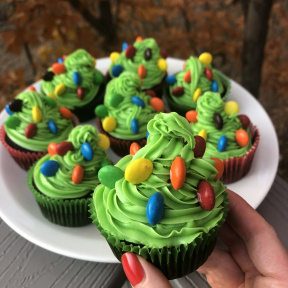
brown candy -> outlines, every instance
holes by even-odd
[[[221,114],[216,112],[215,114],[214,112],[213,119],[214,125],[216,129],[221,130],[223,127],[223,119],[221,115]]]

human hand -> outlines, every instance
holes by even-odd
[[[206,275],[208,283],[214,288],[218,288],[251,287],[255,288],[276,287],[287,287],[288,283],[288,256],[287,252],[281,243],[273,227],[269,224],[244,200],[234,192],[227,190],[230,204],[230,208],[226,221],[220,230],[219,237],[223,242],[227,246],[228,250],[216,246],[213,252],[207,260],[197,271]],[[141,257],[128,252],[122,256],[122,264],[128,279],[133,287],[138,288],[148,287],[162,288],[171,287],[169,282],[158,269]]]

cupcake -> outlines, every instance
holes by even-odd
[[[28,185],[33,194],[44,217],[53,223],[64,226],[83,226],[91,222],[88,211],[88,202],[91,194],[99,181],[97,176],[99,168],[111,163],[108,159],[105,151],[109,146],[109,139],[103,135],[99,135],[95,127],[91,125],[79,125],[72,130],[67,140],[58,144],[52,143],[49,146],[49,153],[37,161],[28,171]]]
[[[90,120],[95,117],[94,112],[95,107],[103,102],[103,99],[105,87],[105,79],[101,72],[95,68],[96,60],[89,53],[82,49],[78,49],[67,57],[58,58],[58,63],[53,64],[42,77],[41,86],[41,92],[45,95],[54,99],[62,106],[69,108],[79,119],[80,122],[84,122]]]
[[[157,43],[153,38],[149,38],[143,39],[139,36],[133,44],[129,45],[125,42],[122,46],[122,53],[114,52],[110,54],[111,64],[109,70],[109,76],[112,78],[118,77],[123,71],[131,72],[137,74],[141,79],[141,90],[151,90],[155,93],[157,97],[162,97],[162,87],[165,82],[167,67],[166,59],[167,55],[166,51],[160,49]]]
[[[129,154],[130,145],[134,142],[137,142],[140,147],[146,145],[147,123],[153,118],[155,114],[163,110],[164,105],[162,100],[156,97],[151,97],[149,94],[149,90],[145,92],[139,90],[141,82],[137,74],[129,72],[123,72],[120,76],[110,81],[107,85],[104,100],[104,105],[100,105],[96,107],[95,111],[98,130],[109,137],[111,145],[111,149],[120,156],[123,156]]]
[[[167,76],[166,81],[167,83],[164,88],[164,95],[171,110],[176,112],[183,116],[188,111],[196,108],[198,99],[207,91],[218,92],[223,100],[224,101],[226,100],[230,91],[230,80],[223,74],[219,71],[213,68],[211,64],[212,62],[212,58],[211,54],[205,52],[198,57],[200,58],[191,57],[185,61],[183,70],[173,75]]]
[[[128,251],[140,255],[160,269],[169,279],[179,278],[195,270],[204,263],[213,250],[217,239],[218,232],[226,217],[228,208],[228,202],[226,190],[223,184],[219,179],[221,175],[221,168],[215,166],[215,160],[201,158],[205,148],[205,141],[196,141],[188,121],[183,117],[174,112],[157,114],[148,124],[149,134],[147,144],[133,155],[128,155],[123,158],[114,166],[109,165],[100,169],[98,175],[101,184],[97,186],[91,198],[90,211],[93,222],[107,241],[116,257],[121,261],[121,255]]]
[[[74,126],[78,124],[78,119],[72,114],[70,110],[64,107],[59,107],[55,101],[51,98],[42,96],[42,95],[35,91],[27,91],[19,94],[11,103],[6,105],[6,111],[9,115],[1,128],[0,134],[2,143],[19,166],[27,171],[35,161],[47,153],[47,147],[50,142],[54,142],[59,143],[67,138]]]
[[[217,158],[223,161],[225,169],[221,179],[225,184],[234,182],[242,178],[249,172],[260,138],[258,129],[252,123],[247,115],[238,115],[239,111],[239,105],[234,101],[223,102],[220,93],[207,92],[198,99],[196,111],[194,110],[187,112],[187,118],[191,123],[194,133],[204,137],[206,141],[206,148],[204,156]]]

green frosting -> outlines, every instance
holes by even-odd
[[[169,86],[170,94],[175,103],[187,106],[192,108],[190,109],[195,109],[197,103],[193,99],[193,95],[198,88],[201,88],[202,94],[207,91],[211,91],[212,81],[217,81],[218,85],[218,92],[221,94],[224,90],[223,84],[222,84],[220,79],[215,69],[212,68],[211,64],[207,65],[202,65],[198,58],[191,56],[185,63],[185,67],[183,71],[179,72],[175,75],[177,82],[173,85]],[[176,87],[184,87],[184,94],[178,97],[173,95],[172,90]],[[205,75],[205,69],[206,67],[210,68],[212,72],[213,78],[211,82]],[[191,81],[192,82],[188,83],[184,81],[184,75],[189,71],[191,71]]]
[[[140,84],[140,80],[137,75],[130,72],[123,72],[119,77],[111,80],[107,85],[104,100],[104,104],[108,109],[108,116],[113,117],[117,123],[115,130],[108,133],[117,139],[132,140],[141,139],[146,137],[147,129],[147,124],[154,116],[156,112],[153,107],[149,105],[151,97],[144,92],[139,91]],[[145,103],[145,107],[135,105],[132,101],[132,97],[138,97]],[[138,133],[134,133],[131,127],[132,119],[136,119],[139,127]],[[112,100],[116,98],[119,97],[121,102],[118,105],[114,105]],[[104,119],[103,117],[102,124]]]
[[[66,139],[74,126],[72,120],[62,117],[58,109],[59,108],[53,99],[48,99],[49,101],[44,101],[48,98],[34,91],[23,92],[15,98],[22,100],[22,111],[16,112],[7,118],[5,124],[5,130],[8,136],[15,144],[28,150],[40,152],[47,151],[47,147],[50,142],[54,142],[58,143]],[[27,138],[25,135],[25,129],[31,122],[37,125],[37,131],[35,136],[31,138]],[[32,112],[34,106],[39,107],[42,118],[40,122],[36,122],[33,117]],[[49,120],[53,120],[57,127],[57,134],[53,134],[50,130],[48,124]],[[12,120],[18,124],[14,126],[8,124],[12,122]]]
[[[71,109],[75,107],[83,106],[92,101],[98,92],[101,85],[104,81],[104,78],[101,72],[95,68],[95,60],[89,53],[82,49],[79,49],[65,58],[64,63],[67,72],[60,74],[55,74],[52,80],[48,81],[42,80],[41,85],[41,92],[46,95],[50,93],[54,94],[61,105]],[[55,88],[60,84],[64,84],[66,88],[63,94],[59,95],[55,92]],[[73,80],[73,72],[79,72],[81,79],[81,83],[77,85]],[[77,88],[81,86],[84,91],[84,95],[83,99],[79,99],[77,95]],[[52,66],[47,70],[52,72]]]
[[[68,151],[65,156],[55,155],[51,156],[48,154],[38,160],[34,167],[33,176],[34,182],[39,191],[45,195],[54,199],[73,199],[83,197],[91,193],[99,182],[97,175],[98,171],[101,167],[101,162],[104,159],[108,159],[105,151],[97,145],[99,138],[98,134],[94,126],[90,125],[79,125],[72,130],[67,140],[67,141],[72,142],[74,149],[73,151]],[[59,162],[60,167],[55,176],[45,177],[40,171],[41,165],[49,160],[53,160]],[[81,165],[84,170],[84,176],[80,184],[74,184],[72,180],[72,174],[73,170],[77,165]],[[86,142],[89,143],[93,152],[93,158],[89,161],[85,160],[85,159],[81,152],[81,145]]]
[[[138,76],[138,67],[142,64],[146,68],[147,74],[145,78],[143,78],[142,82],[141,89],[144,90],[152,88],[160,83],[166,75],[166,71],[160,70],[157,64],[159,59],[163,58],[161,55],[159,46],[153,38],[147,38],[140,41],[136,41],[133,45],[136,49],[136,52],[133,58],[127,58],[125,55],[125,51],[122,51],[120,55],[115,62],[110,65],[109,72],[111,77],[114,77],[112,73],[112,69],[114,65],[121,65],[125,71],[133,72]],[[148,61],[144,58],[146,49],[151,49],[151,57]]]
[[[215,162],[209,159],[194,158],[193,150],[195,143],[192,130],[187,120],[176,113],[159,113],[148,124],[149,137],[146,145],[137,152],[134,156],[130,155],[124,157],[115,165],[124,171],[128,164],[137,159],[142,158],[149,159],[153,164],[153,172],[147,180],[134,186],[124,178],[117,181],[114,188],[110,189],[101,184],[97,186],[93,195],[92,202],[97,214],[92,216],[93,221],[107,240],[115,242],[123,240],[136,244],[145,245],[158,248],[175,246],[190,243],[196,238],[216,227],[223,220],[226,197],[225,186],[218,180],[214,180],[217,171],[213,166]],[[146,208],[149,198],[156,192],[160,192],[164,199],[164,212],[163,217],[158,224],[151,226],[146,217]],[[210,211],[202,210],[197,198],[197,187],[200,180],[208,181],[214,189],[216,200],[215,207]],[[175,190],[170,182],[170,170],[173,160],[180,155],[185,162],[186,170],[186,177],[184,185],[179,190]]]
[[[224,107],[225,103],[222,101],[221,96],[217,93],[207,92],[198,99],[196,111],[197,111],[197,123],[192,123],[192,128],[195,134],[198,134],[204,128],[207,132],[206,148],[204,156],[217,158],[221,159],[227,159],[233,157],[238,157],[245,156],[247,150],[251,149],[251,137],[249,129],[244,130],[248,133],[249,137],[249,142],[247,146],[242,147],[238,145],[235,139],[235,134],[238,129],[243,129],[241,123],[239,119],[235,113],[228,115],[224,112]],[[215,126],[213,120],[214,113],[218,113],[222,116],[223,122],[223,126],[221,130],[218,130]],[[225,151],[221,152],[217,149],[219,138],[224,134],[227,138],[227,146]]]

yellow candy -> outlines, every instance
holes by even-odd
[[[98,134],[99,138],[100,138],[97,143],[99,147],[100,147],[105,150],[107,150],[110,146],[110,141],[108,137],[106,135],[102,134]]]
[[[228,115],[233,114],[231,113],[238,114],[239,110],[239,106],[237,102],[233,101],[229,101],[225,103],[224,108],[224,112]]]
[[[204,138],[206,142],[207,140],[207,131],[204,129],[203,129],[197,134],[200,136]]]
[[[110,59],[113,64],[115,64],[116,60],[120,55],[120,53],[116,52],[112,52],[110,55]]]
[[[164,58],[160,58],[157,63],[158,68],[162,71],[166,71],[167,69],[167,63],[165,59]]]
[[[201,54],[198,59],[199,59],[199,60],[203,65],[207,65],[211,64],[212,60],[213,59],[211,54],[207,52],[205,52]]]
[[[93,61],[92,64],[93,69],[96,65],[96,60],[93,56],[92,58]]]
[[[49,97],[55,100],[56,102],[57,100],[57,99],[54,93],[49,93],[48,92],[47,97]]]
[[[62,95],[64,94],[66,90],[66,86],[62,83],[61,83],[56,86],[54,91],[56,95]]]
[[[200,96],[201,96],[202,92],[201,88],[197,88],[193,95],[193,101],[196,102]]]
[[[34,106],[32,109],[32,116],[35,122],[40,122],[42,118],[42,114],[41,111],[38,106]]]
[[[133,184],[138,184],[142,182],[147,180],[151,174],[153,169],[153,163],[148,159],[143,158],[139,158],[129,163],[125,170],[125,179],[129,182]]]
[[[117,123],[115,119],[115,118],[109,116],[104,119],[102,123],[102,128],[103,126],[104,131],[109,132],[111,132],[115,130]]]

